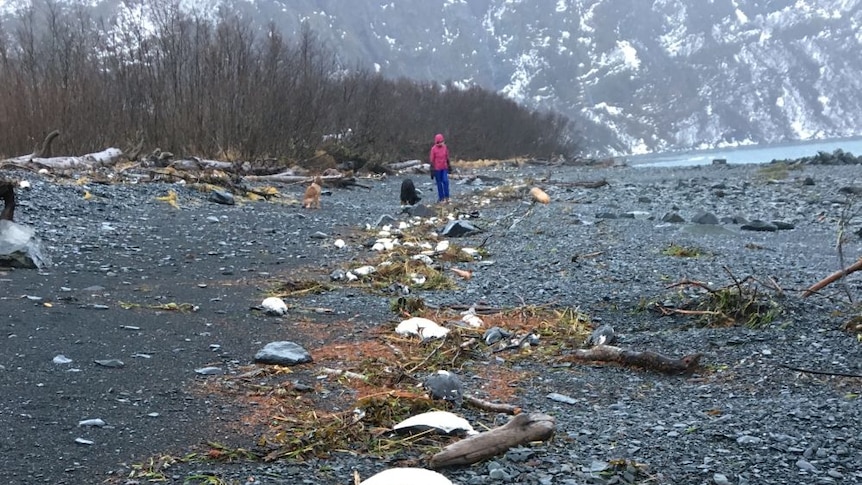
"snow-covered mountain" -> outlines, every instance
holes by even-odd
[[[346,64],[368,66],[386,75],[478,85],[496,90],[530,106],[557,110],[577,121],[589,149],[596,153],[631,153],[862,135],[862,0],[287,0],[231,0],[225,5],[262,26],[270,20],[290,32],[298,32],[304,21]],[[211,0],[183,0],[185,7],[208,13],[216,10]],[[107,0],[98,7],[101,12],[126,8],[119,0]]]

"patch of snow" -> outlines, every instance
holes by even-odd
[[[555,10],[557,13],[561,13],[566,12],[568,8],[566,2],[566,0],[558,0],[556,4]]]
[[[621,53],[624,61],[626,65],[634,70],[639,69],[640,65],[640,61],[637,55],[638,54],[637,50],[632,46],[630,42],[624,40],[622,41],[617,41],[617,47]]]
[[[601,102],[593,106],[593,110],[603,110],[611,115],[618,116],[622,114],[623,110],[618,107],[609,105],[605,102]]]
[[[510,77],[510,81],[506,86],[501,89],[501,93],[511,99],[518,101],[522,101],[525,99],[526,89],[532,81],[542,70],[545,66],[535,49],[528,52],[520,55],[515,61],[515,68]]]

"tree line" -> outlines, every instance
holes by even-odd
[[[458,158],[572,157],[577,149],[571,121],[559,114],[530,110],[494,92],[476,87],[462,89],[452,84],[387,78],[366,69],[339,65],[334,53],[307,27],[295,38],[286,38],[273,23],[262,28],[236,14],[223,9],[212,18],[179,9],[178,3],[156,2],[126,3],[125,15],[96,19],[84,6],[39,0],[0,24],[0,154],[8,156],[30,153],[47,133],[56,129],[64,134],[53,144],[56,152],[78,155],[111,146],[130,147],[143,138],[146,151],[156,148],[183,156],[247,160],[274,158],[284,161],[307,160],[324,150],[340,158],[376,162],[424,157],[436,132],[444,133]],[[149,11],[144,7],[156,3],[158,7]]]

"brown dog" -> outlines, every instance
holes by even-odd
[[[322,189],[322,180],[320,176],[316,176],[311,184],[305,191],[303,202],[303,207],[307,209],[313,207],[318,209],[321,207],[320,202],[320,197]]]

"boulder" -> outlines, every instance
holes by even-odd
[[[35,236],[35,232],[32,228],[6,220],[0,220],[0,265],[5,266],[34,269],[49,266],[51,263],[50,258],[45,253],[40,239]]]

